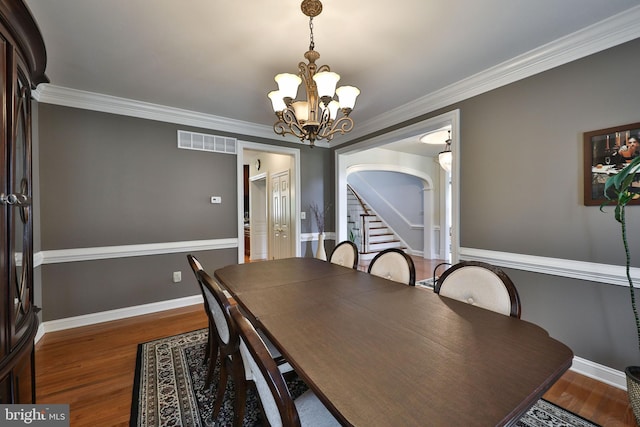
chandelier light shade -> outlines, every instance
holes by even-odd
[[[314,146],[316,140],[325,139],[329,142],[336,133],[344,134],[352,130],[354,126],[353,120],[349,115],[354,108],[357,97],[360,93],[358,88],[351,86],[336,87],[341,75],[331,71],[328,65],[317,66],[316,62],[321,55],[314,50],[313,27],[313,18],[322,12],[322,3],[318,0],[302,0],[301,9],[304,14],[309,17],[310,39],[309,49],[304,55],[308,63],[300,62],[298,66],[298,74],[281,73],[274,77],[279,89],[268,94],[277,118],[274,128],[275,133],[284,136],[288,133],[299,138],[302,142],[309,141],[310,147]],[[298,99],[298,87],[304,82],[305,98]]]
[[[446,145],[445,150],[439,153],[438,158],[439,163],[444,170],[448,173],[451,173],[452,163],[451,140],[450,135],[450,131],[448,132],[449,136],[445,143]]]

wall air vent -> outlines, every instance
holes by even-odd
[[[237,139],[228,137],[178,130],[178,148],[230,154],[236,154]]]

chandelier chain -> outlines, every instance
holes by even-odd
[[[315,45],[314,44],[313,25],[313,17],[310,17],[309,21],[310,37],[310,43],[309,50],[314,50]]]

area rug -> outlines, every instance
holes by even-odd
[[[203,361],[207,339],[207,328],[139,344],[131,410],[130,426],[151,427],[180,426],[231,426],[233,422],[233,399],[234,395],[233,382],[229,380],[221,410],[216,420],[212,420],[212,408],[216,390],[217,368],[214,377],[214,384],[207,390],[204,386],[207,370]],[[515,424],[520,427],[593,427],[598,426],[545,400],[541,399]],[[262,425],[261,415],[257,394],[250,387],[247,393],[247,404],[243,426],[257,427]],[[307,387],[299,378],[286,379],[293,398],[303,393]]]

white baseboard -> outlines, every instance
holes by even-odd
[[[572,365],[570,370],[612,386],[627,391],[626,377],[625,373],[576,356],[574,356]]]
[[[168,310],[203,303],[202,294],[188,297],[136,306],[118,309],[61,319],[43,322],[39,327],[36,337],[36,342],[47,333],[105,322]]]

